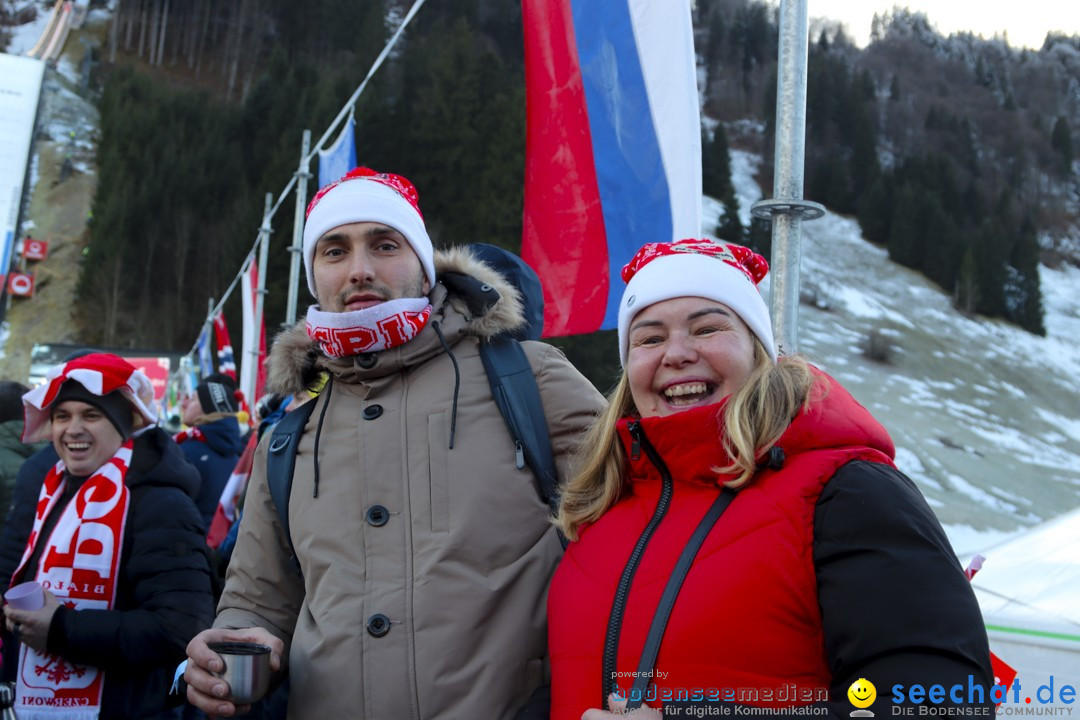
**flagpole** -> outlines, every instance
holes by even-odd
[[[798,347],[798,314],[801,250],[801,222],[824,216],[825,209],[823,205],[803,199],[804,181],[808,30],[807,0],[781,0],[779,12],[779,35],[774,174],[774,198],[759,201],[752,206],[751,212],[757,218],[772,218],[772,232],[770,309],[777,348],[781,355],[794,354]]]
[[[297,184],[292,243],[289,249],[291,254],[286,319],[286,326],[291,326],[296,322],[297,310],[297,301],[300,265],[302,257],[302,242],[303,228],[307,202],[307,182],[311,178],[309,150],[311,139],[311,129],[304,129],[302,139],[302,149],[298,168],[296,172]]]

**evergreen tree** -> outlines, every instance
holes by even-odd
[[[903,184],[896,189],[895,201],[889,233],[888,249],[890,258],[903,265],[915,268],[919,267],[923,236],[923,229],[920,221],[922,209],[919,190],[910,184]]]
[[[1074,156],[1073,146],[1071,136],[1071,129],[1068,120],[1065,116],[1060,116],[1056,121],[1053,128],[1051,136],[1051,148],[1060,155],[1060,167],[1064,174],[1068,174],[1070,172]]]
[[[1039,274],[1039,248],[1036,228],[1029,214],[1022,221],[1009,263],[1009,280],[1005,289],[1008,318],[1030,332],[1044,336],[1046,333],[1043,316],[1043,307]]]
[[[747,246],[763,256],[767,259],[771,259],[771,221],[755,217],[752,217],[750,225],[746,237],[746,242]]]
[[[721,239],[741,244],[745,242],[745,230],[739,216],[738,204],[731,178],[729,149],[723,125],[719,123],[714,130],[711,139],[703,136],[702,149],[702,169],[703,189],[705,194],[720,200],[723,207],[723,213],[714,232]]]
[[[729,192],[722,200],[723,214],[719,219],[716,230],[717,237],[726,241],[742,244],[746,244],[745,230],[741,220],[737,201],[733,192]]]
[[[968,241],[964,251],[958,273],[954,294],[954,303],[957,309],[969,315],[974,313],[979,300],[977,273],[976,269],[974,245]]]
[[[860,226],[866,239],[880,245],[888,245],[892,223],[893,209],[893,175],[889,173],[879,176],[865,193],[861,196],[858,214]]]
[[[704,129],[702,139],[702,185],[704,194],[720,199],[733,192],[733,187],[731,179],[729,146],[723,124],[717,124],[710,139]]]

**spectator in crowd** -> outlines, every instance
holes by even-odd
[[[13,381],[0,381],[0,516],[7,516],[11,507],[17,474],[24,461],[43,447],[43,443],[28,444],[22,441],[24,418],[22,396],[30,389],[21,383]]]
[[[237,414],[240,410],[239,396],[235,380],[228,375],[219,373],[210,375],[200,381],[193,392],[181,401],[181,420],[188,428],[176,436],[184,456],[198,471],[201,477],[201,485],[196,498],[196,505],[203,518],[205,527],[209,529],[224,488],[239,459],[244,446]]]
[[[521,461],[492,394],[479,351],[480,341],[525,324],[519,293],[497,272],[461,248],[435,254],[412,183],[399,176],[358,169],[318,192],[308,209],[302,252],[310,291],[318,300],[302,323],[278,336],[269,357],[268,389],[297,396],[327,378],[298,441],[285,531],[267,485],[268,433],[256,454],[243,517],[214,628],[201,634],[188,646],[188,700],[213,715],[230,716],[246,709],[229,701],[226,685],[211,674],[222,662],[206,643],[227,640],[261,642],[273,648],[273,667],[289,670],[289,718],[406,718],[437,719],[546,717],[546,621],[543,598],[562,548],[532,474]],[[538,388],[558,473],[565,478],[582,435],[603,403],[600,395],[555,347],[529,340],[522,344]]]
[[[839,383],[798,356],[778,357],[767,308],[756,286],[769,269],[764,258],[744,247],[702,240],[646,244],[623,270],[624,290],[617,333],[624,374],[587,442],[581,470],[564,491],[558,522],[571,542],[553,580],[549,596],[553,720],[603,720],[633,709],[642,720],[667,714],[690,717],[686,704],[711,705],[709,715],[769,715],[810,704],[783,717],[915,714],[914,687],[982,685],[979,698],[958,701],[954,694],[935,707],[941,714],[991,715],[993,682],[987,636],[973,591],[936,517],[913,483],[893,464],[894,446],[885,429]],[[897,685],[914,689],[900,707],[891,701]],[[877,687],[877,703],[864,685],[856,689],[856,713],[848,689],[868,681]]]
[[[36,580],[44,589],[44,606],[33,611],[4,606],[5,644],[21,643],[17,664],[4,666],[4,674],[16,682],[17,713],[22,720],[55,718],[73,706],[80,709],[79,717],[150,718],[169,716],[165,706],[172,672],[190,638],[209,624],[213,613],[208,562],[203,527],[192,498],[200,480],[169,435],[154,425],[156,417],[151,382],[123,359],[109,354],[89,354],[51,369],[44,384],[24,396],[27,439],[49,438],[60,459],[46,474],[30,511],[34,520],[11,584]]]

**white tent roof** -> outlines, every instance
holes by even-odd
[[[1004,660],[1024,674],[1077,676],[1080,672],[1080,508],[1029,530],[983,551],[985,563],[972,581],[991,641],[991,648]]]

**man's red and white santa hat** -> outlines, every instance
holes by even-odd
[[[156,407],[152,383],[146,375],[118,356],[105,353],[91,353],[56,366],[49,371],[43,384],[26,393],[22,398],[25,410],[24,443],[48,439],[48,426],[51,416],[50,407],[56,400],[64,383],[75,381],[92,394],[103,397],[118,390],[130,404],[134,413],[142,417],[146,426],[157,422]]]
[[[322,236],[336,227],[357,222],[375,222],[385,224],[401,233],[419,258],[429,285],[435,285],[434,250],[419,208],[418,191],[408,179],[392,173],[380,173],[364,167],[354,169],[338,180],[321,188],[307,207],[303,240],[303,257],[310,293],[317,298],[313,272],[314,247]]]

